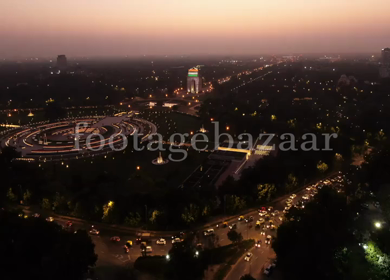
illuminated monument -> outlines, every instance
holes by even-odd
[[[198,68],[192,68],[188,70],[187,85],[187,92],[190,93],[198,93],[202,91],[202,81]]]
[[[161,165],[165,164],[169,162],[169,160],[167,159],[164,160],[161,154],[161,152],[159,152],[159,157],[158,155],[157,159],[152,160],[152,163],[155,165]]]

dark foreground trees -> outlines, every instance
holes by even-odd
[[[47,222],[40,218],[28,218],[26,219],[15,214],[0,210],[0,255],[2,260],[0,263],[1,279],[7,280],[30,279],[52,280],[73,279],[73,280],[82,279],[90,267],[94,266],[97,259],[91,239],[85,231],[77,231],[76,233],[63,230],[59,225]]]
[[[286,277],[291,280],[298,279],[302,280],[315,278],[319,280],[332,279],[370,279],[367,274],[369,266],[365,259],[365,254],[364,249],[360,246],[353,233],[354,216],[349,207],[346,196],[338,193],[334,190],[329,188],[323,188],[313,200],[303,209],[292,208],[290,212],[286,216],[287,221],[278,228],[277,237],[273,243],[273,247],[277,255],[278,261],[278,266]]]

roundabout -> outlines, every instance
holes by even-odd
[[[23,126],[11,130],[1,138],[1,147],[14,147],[22,156],[15,160],[34,161],[50,161],[82,158],[105,154],[123,149],[127,144],[127,137],[137,133],[141,138],[141,142],[146,141],[149,135],[157,132],[157,126],[148,121],[137,117],[137,113],[129,112],[117,114],[113,116],[98,116],[78,118],[71,118],[59,120],[55,122],[49,122]]]

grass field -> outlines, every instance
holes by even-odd
[[[73,178],[77,177],[81,182],[90,182],[99,177],[109,178],[109,182],[115,182],[115,186],[111,186],[108,191],[112,191],[124,195],[128,195],[135,192],[144,193],[158,192],[160,188],[172,187],[177,188],[209,154],[201,151],[201,153],[191,150],[188,151],[188,156],[184,161],[178,162],[171,161],[164,165],[156,165],[152,164],[152,160],[158,158],[158,151],[151,151],[146,148],[142,151],[131,151],[129,148],[124,151],[112,153],[105,156],[100,156],[92,158],[81,159],[64,162],[49,163],[42,163],[40,167],[49,169],[56,172],[59,178]],[[162,153],[163,158],[167,159],[170,153],[174,159],[179,159],[184,155],[176,151],[170,152],[166,144],[167,151]]]

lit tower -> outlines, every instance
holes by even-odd
[[[194,67],[194,68],[189,69],[188,73],[187,82],[187,92],[190,93],[198,93],[202,91],[202,80],[199,71],[199,69]]]
[[[383,48],[381,52],[381,59],[380,76],[382,78],[390,78],[390,48]]]

